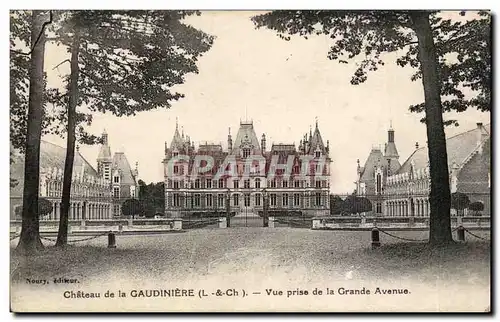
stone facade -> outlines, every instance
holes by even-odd
[[[82,155],[77,147],[74,159],[69,218],[70,220],[91,219],[109,219],[120,215],[120,206],[124,199],[137,197],[136,190],[137,186],[136,180],[138,173],[137,168],[132,171],[123,153],[117,152],[112,159],[107,139],[107,134],[103,132],[103,144],[100,148],[99,156],[97,160],[98,167],[97,171]],[[66,149],[57,145],[42,140],[40,158],[40,196],[52,202],[53,206],[53,212],[41,218],[41,220],[58,220],[60,216],[60,211],[63,181],[63,173]],[[20,209],[22,202],[24,179],[24,155],[11,148],[13,162],[10,167],[11,179],[18,181],[10,188],[11,212],[10,219],[20,219]],[[117,188],[124,193],[117,196],[113,193]],[[118,178],[117,182],[111,182],[112,178]]]
[[[384,200],[384,193],[388,177],[395,173],[400,168],[399,157],[395,142],[395,132],[391,125],[388,131],[388,139],[383,153],[379,147],[373,147],[363,167],[361,167],[358,158],[357,166],[356,195],[368,198],[372,204],[372,212],[376,215],[381,215],[386,212]]]
[[[294,212],[306,215],[327,215],[329,211],[330,168],[329,143],[324,145],[317,122],[314,132],[310,130],[309,135],[305,134],[297,148],[294,144],[272,144],[269,150],[266,149],[266,137],[263,133],[259,144],[252,122],[241,122],[234,142],[229,130],[227,149],[225,151],[221,144],[200,144],[197,150],[188,135],[180,134],[177,125],[170,145],[165,143],[165,212],[168,217],[180,217],[194,213],[229,213],[253,216],[263,214],[265,204],[269,214]]]
[[[484,214],[489,215],[491,211],[490,198],[491,189],[490,184],[490,170],[491,158],[490,147],[491,143],[490,134],[490,125],[477,124],[476,128],[451,137],[446,139],[450,181],[450,188],[452,193],[459,192],[467,194],[471,202],[479,201],[484,204]],[[387,174],[385,180],[381,180],[380,189],[375,193],[381,192],[371,199],[382,204],[382,214],[386,216],[428,216],[430,212],[429,198],[430,186],[430,180],[427,147],[421,147],[417,144],[415,150],[403,164],[390,174]],[[363,182],[357,181],[359,188]],[[452,214],[456,214],[456,210],[452,210]]]

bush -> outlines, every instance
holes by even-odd
[[[39,198],[38,201],[38,205],[39,217],[41,217],[45,216],[49,214],[53,211],[53,204],[48,200],[44,198]],[[22,216],[22,205],[20,205],[15,208],[15,216],[21,218]]]
[[[140,201],[136,199],[128,199],[123,202],[121,210],[123,215],[132,217],[133,220],[135,216],[143,213],[143,209],[142,205]]]
[[[360,197],[351,195],[347,197],[344,201],[344,210],[345,212],[358,214],[359,213],[368,212],[372,210],[372,205],[370,200],[364,197]]]
[[[484,205],[481,201],[478,201],[471,203],[468,207],[469,210],[473,211],[475,215],[477,215],[484,210]]]
[[[470,201],[469,197],[465,194],[460,192],[456,192],[451,194],[451,208],[456,210],[458,216],[459,214],[463,215],[463,210],[468,208]]]

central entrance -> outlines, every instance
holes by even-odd
[[[244,193],[242,196],[243,201],[241,205],[237,211],[234,217],[231,217],[229,227],[264,227],[263,218],[259,216],[254,208],[251,203],[251,197],[250,193]]]

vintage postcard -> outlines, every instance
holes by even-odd
[[[10,10],[10,310],[16,312],[490,312],[491,298],[491,41],[491,13],[487,11],[313,11],[33,10]]]

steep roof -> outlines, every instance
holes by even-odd
[[[399,155],[396,146],[394,142],[388,142],[385,147],[384,155],[387,157],[391,157],[395,158],[399,157]]]
[[[128,160],[123,152],[116,152],[113,157],[112,165],[113,169],[119,169],[121,172],[121,177],[120,179],[122,184],[127,184],[132,185],[136,184],[136,181],[132,171],[132,169],[128,161]]]
[[[361,175],[361,181],[368,181],[373,180],[374,170],[374,168],[383,162],[384,160],[383,154],[379,148],[372,148],[363,168]]]
[[[384,167],[385,174],[387,174],[388,169],[393,175],[397,171],[400,166],[399,160],[395,159],[391,159],[391,161],[388,161],[389,158],[384,156],[379,148],[372,148],[372,149],[364,165],[361,169],[361,177],[360,181],[363,182],[374,180],[375,167],[380,166]]]
[[[240,154],[240,146],[247,146],[251,148],[254,154],[260,154],[260,145],[255,132],[252,122],[240,122],[240,126],[235,140],[233,144],[233,148],[230,154],[236,155]]]
[[[323,152],[321,153],[326,153],[324,144],[319,130],[318,123],[316,123],[315,131],[309,141],[309,150],[308,152],[309,154],[315,151],[319,146],[319,149]]]
[[[40,168],[52,171],[53,168],[61,169],[63,172],[66,154],[66,149],[55,144],[42,140],[40,147]],[[10,169],[10,175],[12,179],[16,179],[18,183],[15,187],[11,188],[11,195],[22,195],[24,180],[24,155],[16,152],[13,156],[14,163],[11,164]],[[87,160],[76,150],[75,153],[73,168],[73,173],[84,174],[84,175],[97,177],[98,176],[97,172]]]
[[[481,138],[481,134],[485,134],[489,138],[491,134],[490,127],[490,123],[479,128],[479,126],[471,130],[460,133],[446,139],[446,144],[448,160],[448,166],[451,167],[454,163],[461,165],[478,146],[478,143]],[[396,173],[405,173],[410,171],[412,161],[415,169],[426,168],[429,160],[427,146],[416,149],[404,163]]]

